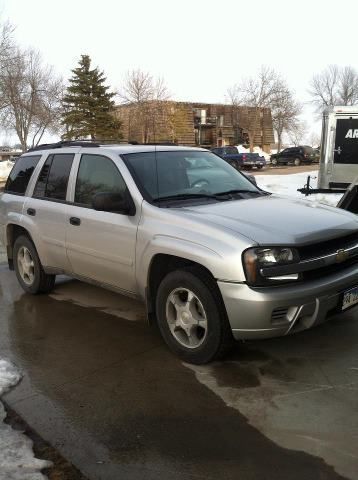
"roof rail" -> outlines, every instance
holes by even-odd
[[[130,141],[126,142],[120,141],[116,142],[112,140],[100,140],[102,141],[87,139],[89,140],[83,139],[85,140],[68,140],[60,141],[55,143],[51,143],[41,144],[37,146],[28,149],[27,152],[39,151],[40,150],[53,149],[71,147],[99,147],[103,145],[113,144],[115,145],[122,144],[133,145],[164,146],[176,146],[179,144],[172,142],[160,142],[142,143],[135,141]]]
[[[101,144],[97,142],[99,141],[87,140],[77,140],[73,141],[61,141],[54,143],[41,144],[31,148],[27,150],[27,152],[31,152],[40,150],[51,149],[71,147],[99,147]]]

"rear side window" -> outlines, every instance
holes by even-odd
[[[70,173],[74,157],[74,154],[53,154],[48,157],[40,173],[34,192],[34,197],[39,198],[43,198],[64,201],[66,198],[67,187]]]
[[[24,195],[33,172],[39,161],[42,155],[35,155],[33,156],[25,156],[19,158],[11,171],[6,183],[5,188],[5,192],[20,195]]]

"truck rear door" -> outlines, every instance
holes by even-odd
[[[333,184],[339,184],[346,185],[351,183],[358,175],[358,118],[349,118],[337,118],[334,151]]]

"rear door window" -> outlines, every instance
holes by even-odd
[[[35,155],[33,156],[25,156],[19,158],[11,171],[6,183],[4,191],[6,192],[18,195],[24,195],[33,172],[39,161],[42,155]]]
[[[41,198],[62,201],[66,201],[66,196],[69,177],[74,157],[74,154],[53,154],[48,156],[47,160],[43,166],[36,184],[33,196],[37,198]]]
[[[82,206],[91,207],[93,198],[96,194],[105,192],[124,195],[127,189],[125,182],[117,167],[112,160],[105,156],[89,154],[82,154],[76,183],[75,194],[75,203]]]

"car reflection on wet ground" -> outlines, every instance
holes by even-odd
[[[24,294],[17,285],[15,276],[4,264],[0,268],[0,348],[3,356],[14,362],[24,373],[23,381],[3,398],[36,431],[90,479],[239,479],[321,479],[356,478],[358,469],[358,333],[357,308],[315,329],[285,338],[239,344],[231,356],[224,361],[205,366],[185,365],[169,352],[154,328],[147,326],[142,305],[101,289],[68,279],[60,279],[52,295],[32,297]]]

